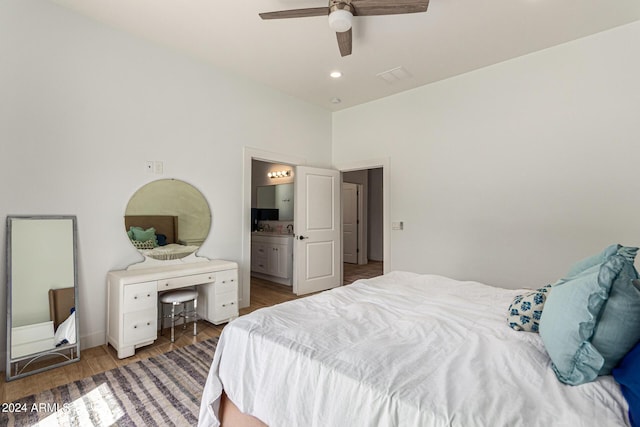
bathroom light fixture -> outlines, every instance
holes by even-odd
[[[267,176],[272,179],[275,178],[282,178],[287,177],[291,175],[291,170],[285,170],[281,171],[273,171],[268,173]]]
[[[340,78],[342,75],[343,74],[339,71],[334,71],[330,73],[330,77],[334,78],[335,79]]]

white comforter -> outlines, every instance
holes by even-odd
[[[626,426],[628,406],[612,376],[601,377],[595,382],[576,387],[560,384],[552,371],[549,358],[538,334],[513,331],[506,324],[507,307],[518,291],[491,287],[475,282],[461,282],[438,276],[396,272],[309,297],[258,311],[231,322],[222,333],[204,391],[199,426],[219,426],[216,416],[222,388],[241,411],[255,416],[272,427],[329,426],[462,426],[568,426]]]

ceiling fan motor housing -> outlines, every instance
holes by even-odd
[[[328,16],[329,25],[332,30],[336,32],[345,32],[351,29],[352,24],[353,12],[353,7],[348,3],[342,2],[338,2],[332,1],[330,8],[330,12]]]

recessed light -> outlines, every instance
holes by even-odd
[[[339,71],[334,71],[330,73],[330,77],[334,78],[335,79],[340,78],[342,75],[343,74]]]
[[[335,97],[331,99],[331,103],[336,104],[338,104],[342,102],[340,98],[336,97]]]

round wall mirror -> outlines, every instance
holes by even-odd
[[[171,260],[183,258],[197,251],[208,235],[211,223],[211,213],[208,203],[200,191],[186,182],[174,179],[163,179],[148,183],[139,189],[131,198],[127,206],[124,219],[125,229],[131,242],[144,256],[158,260]]]

